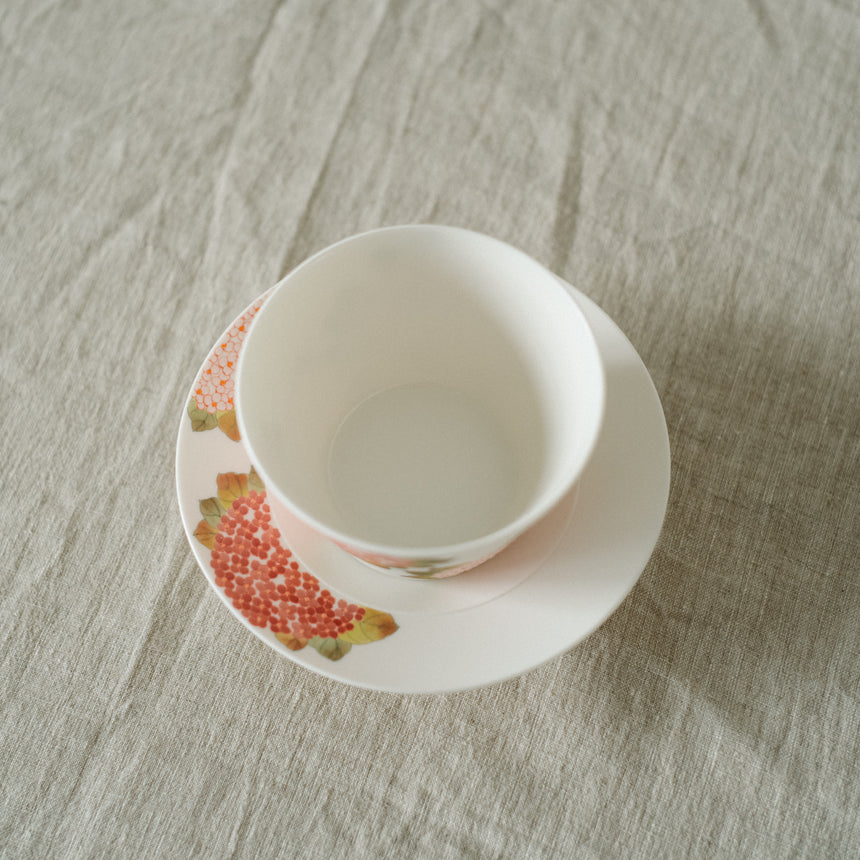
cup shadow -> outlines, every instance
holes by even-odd
[[[607,713],[616,722],[635,712],[638,727],[661,730],[671,710],[706,709],[768,756],[775,757],[785,740],[799,730],[793,716],[824,697],[856,694],[858,591],[851,578],[860,550],[856,529],[858,486],[858,425],[839,405],[852,402],[850,380],[833,373],[825,332],[810,332],[757,320],[726,319],[693,327],[701,335],[686,340],[657,376],[672,448],[672,484],[662,536],[639,582],[615,614],[579,648],[580,667],[595,658],[604,673]]]

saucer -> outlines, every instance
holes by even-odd
[[[219,338],[194,381],[180,424],[175,463],[181,518],[194,554],[210,585],[243,625],[282,655],[328,677],[365,688],[398,693],[442,693],[478,687],[514,677],[569,650],[601,625],[626,597],[641,574],[659,537],[669,493],[670,461],[668,435],[660,401],[648,373],[626,336],[594,302],[562,281],[584,313],[595,334],[606,372],[606,409],[599,441],[578,485],[544,519],[490,561],[454,578],[428,581],[400,580],[375,572],[279,509],[276,522],[262,483],[241,444],[233,406],[232,374],[246,330],[271,291],[258,298]]]

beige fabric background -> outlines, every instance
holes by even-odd
[[[0,851],[3,857],[860,857],[860,587],[860,348],[860,6],[853,0],[611,0],[605,3],[208,0],[129,2],[14,0],[0,6],[0,274],[3,320],[0,429],[5,495],[0,511]],[[175,437],[193,375],[221,330],[246,304],[312,251],[361,229],[412,221],[448,223],[485,231],[523,248],[594,298],[628,334],[651,371],[664,405],[673,448],[673,486],[662,539],[638,586],[613,617],[583,645],[519,679],[470,693],[423,699],[371,693],[325,680],[281,658],[234,621],[196,568],[178,517],[173,468]]]

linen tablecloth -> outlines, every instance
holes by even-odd
[[[860,857],[858,686],[860,682],[860,411],[860,7],[852,0],[449,2],[275,0],[130,2],[8,0],[0,10],[0,267],[3,315],[1,428],[5,497],[0,512],[0,854],[6,857]],[[662,537],[640,581],[618,611],[578,648],[514,680],[466,693],[414,698],[364,691],[312,674],[264,646],[233,618],[201,575],[182,529],[174,488],[174,442],[192,377],[220,332],[248,303],[309,254],[361,229],[411,221],[453,224],[492,234],[526,251],[594,299],[624,330],[646,363],[663,402],[673,455],[671,495]]]

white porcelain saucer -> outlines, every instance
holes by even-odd
[[[232,405],[232,371],[245,331],[268,294],[261,297],[239,317],[216,344],[195,381],[179,429],[176,466],[179,503],[184,526],[197,561],[213,588],[243,624],[281,654],[326,676],[358,686],[397,693],[437,693],[473,688],[516,676],[571,649],[603,623],[629,593],[642,572],[659,537],[668,498],[670,474],[668,433],[659,399],[645,367],[624,334],[596,304],[565,283],[593,327],[606,369],[607,395],[604,424],[595,452],[577,487],[546,518],[492,560],[458,577],[431,581],[398,580],[372,571],[294,519],[274,523],[260,482],[238,437]]]

